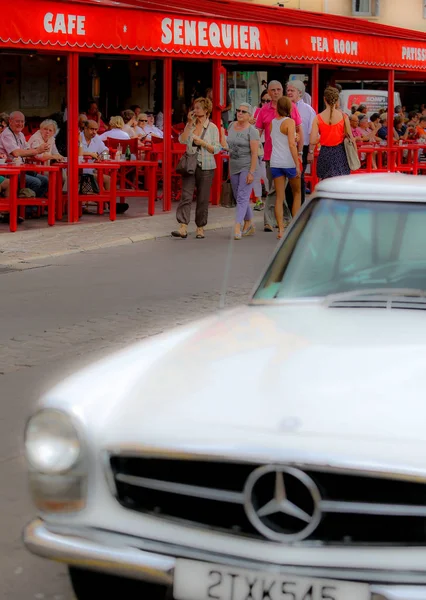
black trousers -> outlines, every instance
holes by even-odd
[[[307,165],[307,161],[309,149],[309,145],[304,145],[303,147],[302,164],[303,168],[301,176],[301,202],[303,206],[305,199],[306,186],[305,182],[304,175]],[[288,182],[285,191],[286,201],[290,211],[292,211],[293,201],[293,196],[291,186]]]

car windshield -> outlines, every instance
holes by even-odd
[[[302,213],[272,261],[254,296],[254,301],[303,297],[319,297],[353,291],[407,288],[426,290],[426,205],[404,202],[346,201],[320,198],[312,201]]]

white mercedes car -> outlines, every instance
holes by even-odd
[[[38,516],[24,531],[25,546],[34,554],[67,563],[77,600],[116,598],[126,600],[168,598],[179,600],[426,600],[426,179],[405,175],[379,174],[336,178],[322,182],[287,232],[247,306],[225,312],[134,345],[75,374],[47,394],[27,423],[25,439],[31,489]]]

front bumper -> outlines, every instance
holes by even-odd
[[[49,530],[40,518],[30,523],[24,531],[24,542],[28,550],[39,556],[85,569],[95,570],[114,575],[146,581],[165,586],[173,586],[173,576],[176,560],[181,557],[188,557],[188,553],[178,547],[173,548],[173,556],[162,553],[160,546],[157,552],[143,550],[137,547],[135,537],[135,546],[120,543],[120,536],[110,533],[109,540],[117,538],[117,542],[107,544],[97,538],[83,537],[79,534],[56,533]],[[345,580],[359,580],[370,582],[371,600],[426,600],[426,567],[424,574],[385,572],[358,572],[341,569],[317,569],[283,566],[279,570],[297,575],[306,575]],[[224,565],[231,564],[245,568],[269,569],[266,565],[215,554],[197,552],[192,558]],[[163,544],[164,551],[172,549]],[[274,565],[274,571],[278,566]]]

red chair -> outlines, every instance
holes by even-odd
[[[180,134],[182,133],[185,127],[185,125],[184,123],[180,123],[172,127],[172,133],[173,141],[178,143]]]
[[[150,160],[158,162],[157,175],[157,184],[162,181],[163,175],[162,162],[164,151],[164,139],[153,135],[151,135],[151,144],[152,146]],[[158,194],[158,199],[162,199],[162,193]]]
[[[164,151],[164,142],[163,138],[160,138],[155,136],[151,136],[151,143],[152,147],[151,152],[151,160],[154,160],[160,162],[162,159]],[[161,165],[159,164],[160,173],[161,171]]]
[[[162,152],[162,148],[159,147],[162,146],[164,141],[163,138],[158,137],[154,135],[151,135],[151,140],[154,152],[157,148],[158,150],[158,151]]]
[[[124,140],[112,138],[107,138],[106,144],[109,149],[117,149],[120,144],[122,148],[122,152],[124,155],[128,147],[130,147],[130,151],[132,155],[138,156],[138,148],[139,142],[138,138],[133,138],[128,140]]]

